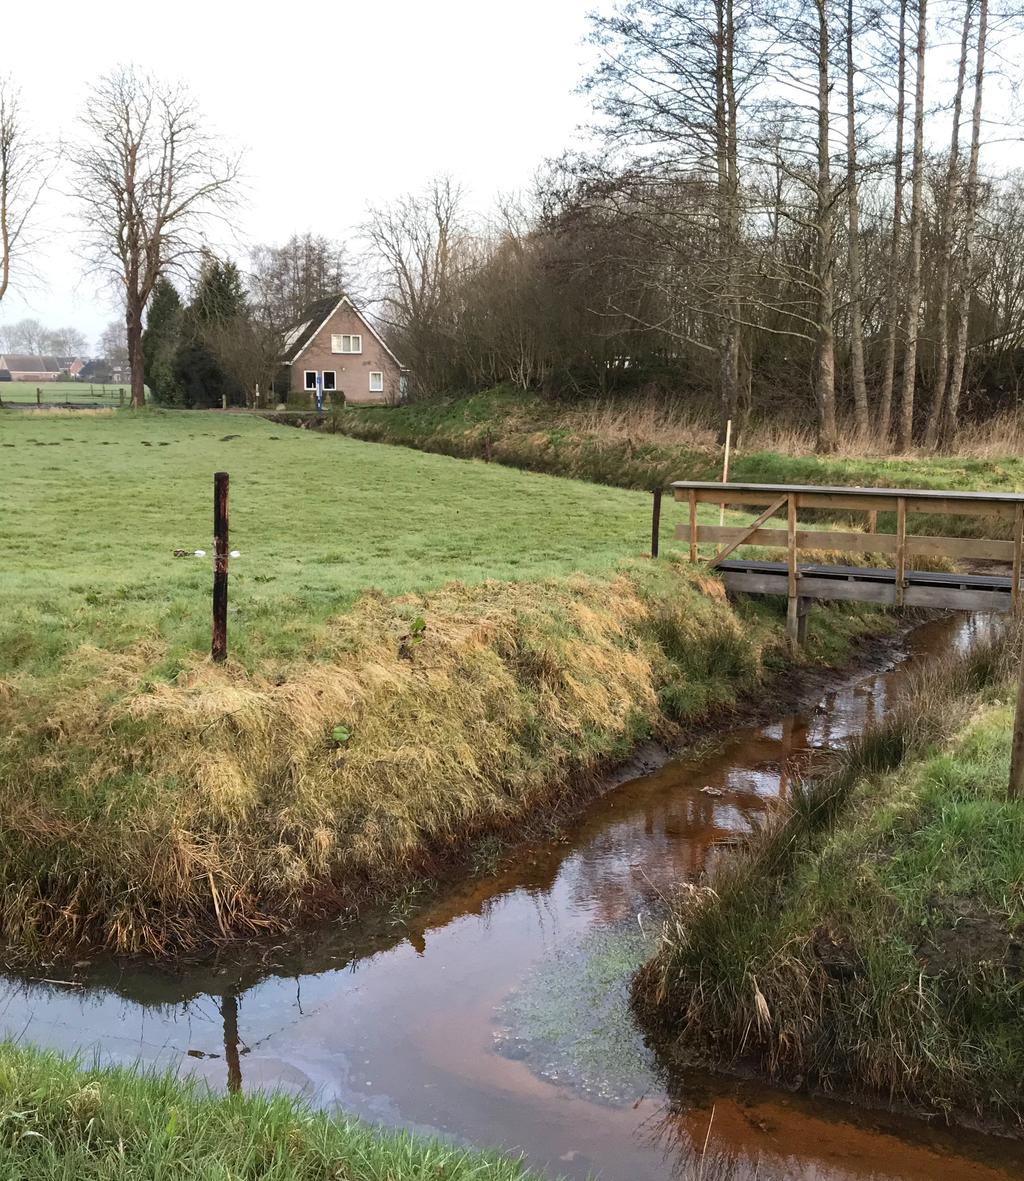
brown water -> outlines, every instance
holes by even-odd
[[[207,964],[178,975],[109,965],[72,984],[0,977],[0,1026],[6,1035],[112,1062],[157,1064],[196,1072],[218,1087],[281,1088],[382,1123],[515,1150],[556,1175],[639,1181],[700,1176],[707,1181],[981,1179],[1024,1177],[1024,1148],[972,1134],[697,1074],[662,1078],[630,1017],[625,997],[631,972],[649,951],[660,897],[693,876],[788,793],[794,773],[812,750],[837,747],[885,710],[909,666],[974,640],[989,625],[976,617],[943,620],[918,629],[907,642],[906,660],[832,688],[810,707],[767,725],[736,729],[706,752],[623,783],[594,802],[565,837],[525,852],[512,868],[449,893],[405,922],[385,914],[357,927],[334,926],[306,935],[302,949],[262,950],[259,962]]]

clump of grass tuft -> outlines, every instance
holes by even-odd
[[[365,1181],[541,1181],[540,1175],[512,1156],[473,1150],[404,1133],[380,1131],[348,1118],[327,1116],[283,1095],[214,1096],[194,1081],[183,1081],[170,1075],[84,1067],[74,1061],[7,1043],[0,1046],[0,1175],[25,1181],[78,1181],[85,1176],[100,1181],[124,1181],[159,1177],[171,1181],[201,1178],[231,1178],[237,1181],[324,1181],[328,1178]]]

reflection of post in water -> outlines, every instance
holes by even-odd
[[[238,1014],[238,997],[232,993],[221,997],[221,1011],[223,1023],[225,1055],[228,1069],[227,1080],[227,1088],[229,1092],[238,1092],[241,1088],[241,1073],[239,1049]]]
[[[794,731],[795,719],[793,715],[789,713],[782,722],[781,753],[779,763],[779,782],[778,797],[780,801],[786,800],[789,795],[790,784],[792,777],[792,764],[794,756]]]

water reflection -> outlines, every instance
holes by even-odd
[[[613,933],[652,929],[659,901],[762,823],[816,751],[840,745],[888,708],[902,673],[885,669],[831,690],[802,711],[765,725],[738,729],[708,751],[621,785],[593,803],[566,837],[527,849],[509,869],[452,890],[404,924],[383,913],[354,927],[334,925],[304,936],[298,948],[262,950],[258,958],[204,964],[178,975],[109,963],[92,971],[82,988],[8,978],[0,991],[0,1023],[7,1034],[61,1049],[94,1052],[104,1060],[188,1069],[220,1089],[278,1088],[385,1123],[525,1151],[529,1160],[558,1174],[652,1181],[669,1176],[727,1177],[732,1181],[796,1178],[836,1181],[930,1177],[942,1172],[965,1179],[1019,1176],[1017,1150],[912,1124],[856,1116],[849,1108],[693,1076],[657,1083],[636,1030],[617,1031],[611,1068],[626,1088],[598,1095],[573,1083],[600,1074],[601,1061],[575,1072],[532,1060],[527,1043],[600,1046],[605,992],[628,981],[628,969],[617,965]],[[927,625],[909,645],[918,656],[968,644],[988,625],[977,617]],[[498,1020],[517,994],[533,1026],[518,1057],[498,1052]]]

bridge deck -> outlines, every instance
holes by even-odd
[[[983,575],[907,570],[904,575],[903,605],[987,612],[1009,612],[1012,605],[1012,578],[1007,575]],[[797,595],[805,599],[860,601],[891,605],[897,605],[897,575],[894,569],[807,564],[797,567]],[[747,593],[788,595],[788,563],[752,560],[724,560],[716,567],[728,589]]]

